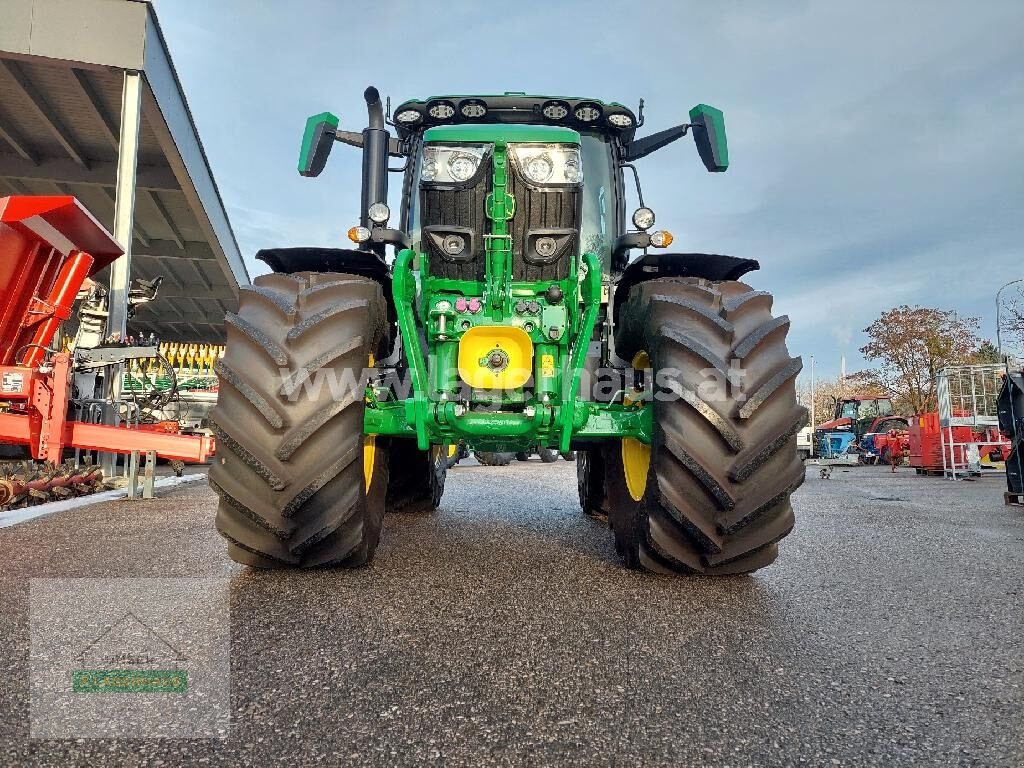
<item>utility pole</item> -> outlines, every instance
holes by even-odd
[[[816,423],[816,417],[815,406],[816,402],[815,385],[815,359],[813,353],[810,357],[811,364],[810,381],[811,400],[810,409],[811,443],[810,456],[814,458],[815,448],[814,434]]]

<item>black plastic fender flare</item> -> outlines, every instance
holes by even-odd
[[[337,272],[353,274],[371,279],[380,284],[388,309],[388,319],[393,328],[398,319],[393,302],[391,269],[380,254],[373,251],[363,250],[316,247],[280,248],[264,249],[257,252],[256,259],[265,262],[274,273],[287,274],[302,272]]]
[[[618,309],[627,299],[630,291],[633,287],[647,281],[667,277],[690,277],[701,278],[713,281],[728,281],[739,280],[743,275],[760,268],[759,261],[717,254],[695,253],[671,253],[649,252],[628,264],[619,277],[615,285],[612,305],[613,317],[617,322]]]

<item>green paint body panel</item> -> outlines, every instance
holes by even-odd
[[[424,133],[424,143],[450,143],[454,142],[475,143],[493,143],[499,141],[510,143],[560,143],[580,145],[580,134],[575,130],[560,126],[516,124],[456,124],[429,128]]]

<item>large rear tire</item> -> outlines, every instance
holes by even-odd
[[[395,467],[390,476],[386,505],[388,510],[412,513],[431,512],[439,506],[444,490],[449,457],[446,447],[433,446],[427,451],[420,451],[414,439],[392,439],[389,454],[389,466]]]
[[[795,522],[789,496],[802,484],[806,472],[796,450],[796,434],[807,422],[806,410],[797,404],[794,383],[802,362],[789,356],[785,340],[789,324],[788,317],[771,317],[772,296],[738,282],[711,282],[694,279],[656,279],[633,288],[621,311],[616,336],[616,352],[639,368],[649,363],[659,385],[668,384],[674,395],[655,389],[653,442],[649,447],[632,440],[614,441],[604,451],[611,524],[618,549],[628,565],[664,573],[736,574],[750,572],[771,563],[778,554],[777,542],[791,531]]]
[[[578,494],[581,507],[586,515],[602,522],[607,522],[608,510],[608,501],[605,486],[605,469],[602,448],[587,448],[576,451]]]
[[[229,557],[253,567],[357,566],[371,561],[380,536],[388,476],[387,455],[375,438],[363,436],[364,393],[369,359],[378,353],[385,333],[386,309],[379,284],[362,277],[337,273],[266,274],[240,290],[239,311],[226,317],[227,343],[224,357],[215,364],[221,391],[210,418],[218,441],[216,460],[210,472],[210,484],[220,497],[215,527],[229,542]]]

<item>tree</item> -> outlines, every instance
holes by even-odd
[[[954,311],[903,305],[885,312],[864,330],[869,340],[859,351],[868,362],[875,363],[875,367],[854,374],[849,378],[860,384],[883,390],[892,398],[895,410],[909,415],[937,410],[936,375],[942,367],[967,363],[982,347],[982,340],[978,337],[979,319],[974,317],[963,317]]]
[[[999,352],[995,344],[988,340],[982,340],[979,346],[971,355],[968,361],[971,364],[997,364],[1001,362]]]

